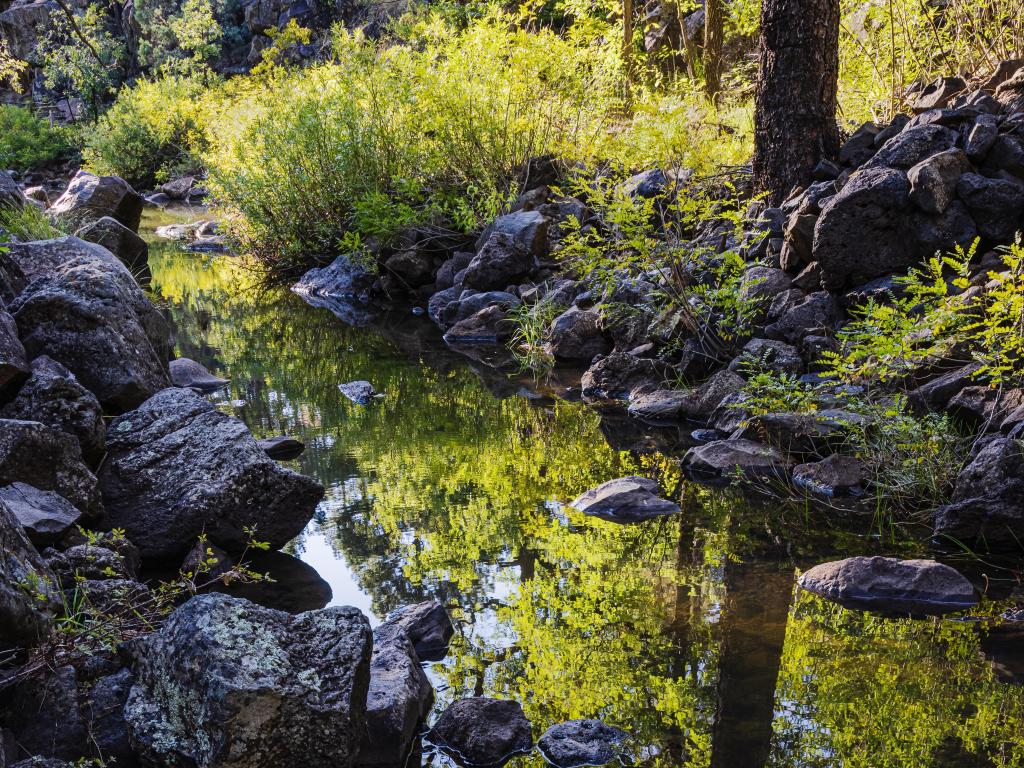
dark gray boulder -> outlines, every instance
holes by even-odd
[[[970,165],[964,153],[958,149],[953,149],[932,156],[912,167],[908,172],[908,179],[911,185],[910,199],[923,212],[933,214],[944,214],[956,197],[957,185],[962,174],[971,170]]]
[[[863,417],[856,414],[834,410],[827,410],[810,413],[782,412],[759,414],[748,419],[744,425],[734,433],[732,437],[749,439],[765,443],[779,449],[786,454],[802,456],[826,455],[839,448],[847,438],[849,425],[863,422]]]
[[[685,473],[694,480],[711,483],[725,481],[758,481],[787,480],[791,462],[776,449],[747,439],[730,439],[710,442],[690,449],[683,458],[682,467]]]
[[[811,335],[829,335],[835,331],[841,317],[841,311],[835,298],[828,291],[821,291],[807,296],[786,311],[774,322],[765,328],[765,335],[770,338],[792,344],[798,344]]]
[[[371,318],[373,313],[368,305],[372,297],[376,276],[351,255],[341,255],[324,267],[309,269],[291,289],[312,306],[327,309],[347,324],[355,326],[365,325]]]
[[[641,385],[661,379],[663,373],[653,359],[635,356],[628,352],[613,351],[593,364],[582,376],[581,383],[582,395],[585,400],[599,400],[626,399],[632,390]]]
[[[1021,215],[1024,210],[1024,187],[1003,179],[990,179],[975,173],[966,173],[960,177],[956,191],[977,224],[979,233],[984,237],[997,242],[1009,242],[1019,228]]]
[[[598,355],[607,354],[611,349],[611,343],[604,334],[601,325],[600,313],[595,309],[581,309],[577,307],[571,307],[553,321],[548,333],[548,340],[545,346],[546,350],[557,359],[567,361],[588,362]]]
[[[620,760],[625,754],[629,736],[626,732],[597,720],[589,720],[583,719],[564,722],[551,726],[539,739],[537,745],[546,761],[557,768],[581,768],[585,766],[603,766],[611,764],[620,764]]]
[[[117,176],[98,176],[79,170],[62,196],[56,200],[48,211],[49,215],[67,231],[75,231],[104,217],[111,217],[133,232],[137,232],[140,224],[144,201],[127,182]]]
[[[393,278],[394,287],[411,290],[434,282],[435,271],[431,254],[421,249],[415,247],[401,250],[389,256],[383,264],[388,277]]]
[[[513,294],[503,291],[472,292],[468,290],[462,292],[455,298],[450,300],[438,312],[436,322],[444,328],[450,327],[461,321],[478,314],[481,310],[494,306],[507,311],[520,306],[522,302]],[[451,289],[453,293],[457,290]]]
[[[699,385],[689,390],[656,390],[637,394],[630,403],[628,412],[635,417],[652,422],[663,422],[687,419],[697,421],[707,421],[723,401],[741,391],[745,383],[744,377],[730,370],[723,370],[714,374]]]
[[[860,556],[822,564],[811,568],[798,579],[800,588],[851,609],[920,616],[941,614],[969,609],[979,602],[972,584],[954,568],[929,560],[902,560],[886,557],[866,557]]]
[[[229,384],[229,380],[215,376],[201,364],[189,358],[177,358],[169,362],[169,371],[171,383],[176,387],[193,389],[202,393],[214,392],[225,387]]]
[[[33,754],[47,758],[74,761],[90,753],[88,742],[88,724],[78,704],[79,678],[75,668],[67,663],[41,672],[11,691],[3,718],[23,754]]]
[[[73,436],[78,440],[84,458],[91,464],[99,460],[105,451],[105,426],[102,408],[96,397],[78,382],[74,375],[62,365],[46,355],[41,355],[31,362],[31,377],[21,388],[15,398],[0,409],[0,418],[38,421],[52,428]]]
[[[31,371],[24,347],[19,338],[17,326],[13,317],[5,311],[0,308],[0,402],[13,395],[30,375]]]
[[[25,483],[43,491],[54,491],[70,502],[89,518],[95,518],[102,514],[103,507],[95,478],[83,462],[79,445],[73,437],[38,422],[0,419],[0,486],[18,482]]]
[[[548,245],[548,234],[552,220],[537,210],[521,210],[497,218],[483,233],[476,243],[478,251],[482,249],[494,233],[501,233],[509,236],[526,249],[534,257],[542,258],[547,255]]]
[[[11,208],[19,208],[23,207],[28,203],[25,196],[18,185],[6,171],[0,170],[0,207]]]
[[[305,443],[298,439],[290,436],[278,436],[262,439],[257,441],[260,448],[271,458],[277,460],[292,460],[298,458],[305,450]]]
[[[462,287],[480,291],[500,290],[517,283],[529,274],[536,264],[536,259],[529,249],[514,236],[497,230],[489,236],[462,274]]]
[[[54,615],[57,605],[56,578],[27,537],[15,515],[4,502],[0,499],[0,650],[20,646],[32,646],[48,635],[53,625]]]
[[[10,258],[20,268],[25,284],[38,278],[50,276],[70,265],[77,264],[84,260],[104,262],[112,266],[127,269],[112,253],[102,246],[71,236],[63,236],[46,240],[7,244]]]
[[[255,528],[258,539],[280,549],[306,526],[324,492],[317,482],[278,465],[264,453],[243,423],[222,413],[192,390],[174,388],[161,391],[136,410],[114,420],[107,431],[108,454],[100,472],[100,483],[107,509],[102,527],[123,529],[145,557],[166,558],[184,555],[203,531],[213,543],[236,552],[248,544],[247,528]]]
[[[445,342],[454,345],[481,344],[496,344],[508,341],[514,333],[516,326],[506,310],[501,305],[492,305],[480,310],[476,313],[455,323],[444,335]]]
[[[42,491],[26,483],[16,482],[9,485],[0,487],[0,499],[14,515],[33,544],[40,548],[53,543],[70,530],[77,524],[82,515],[81,511],[61,496],[51,491]]]
[[[886,142],[871,159],[863,165],[862,169],[890,168],[906,171],[927,158],[955,147],[958,136],[957,132],[937,124],[909,126]]]
[[[860,461],[853,457],[835,454],[820,461],[798,465],[793,471],[793,484],[799,489],[811,494],[829,498],[860,495],[864,491],[867,481],[865,470]]]
[[[995,115],[987,114],[980,114],[973,123],[965,124],[961,129],[963,136],[963,146],[968,159],[978,163],[984,161],[999,135],[999,121]]]
[[[339,768],[353,765],[365,729],[365,705],[370,675],[371,633],[367,620],[356,608],[340,607],[292,615],[219,594],[196,596],[175,611],[157,632],[128,644],[135,681],[123,710],[131,736],[145,764],[216,768],[265,768],[270,765]]]
[[[533,747],[531,727],[518,702],[480,697],[457,700],[445,710],[426,737],[434,744],[446,752],[459,764],[468,768],[497,768],[515,756],[528,753]]]
[[[803,370],[803,361],[796,347],[790,344],[777,340],[758,338],[746,343],[740,353],[728,366],[729,370],[739,373],[769,371],[776,373],[784,373],[795,374]]]
[[[629,476],[608,481],[584,493],[571,502],[569,506],[585,514],[618,523],[638,522],[665,515],[677,513],[681,510],[677,503],[659,497],[660,489],[656,481],[641,477]]]
[[[104,676],[92,683],[84,697],[82,710],[89,723],[89,740],[97,753],[120,768],[131,768],[137,764],[135,752],[131,744],[127,726],[124,717],[124,707],[131,689],[134,684],[134,677],[128,669],[122,669],[115,673]]]
[[[447,656],[449,644],[454,634],[454,629],[448,612],[440,602],[433,600],[403,607],[394,611],[376,631],[382,642],[387,641],[393,634],[409,636],[418,657],[421,661],[441,661]]]
[[[111,216],[105,216],[82,227],[76,232],[76,236],[83,240],[101,245],[114,255],[134,274],[140,274],[148,270],[148,245],[142,237]]]
[[[11,245],[4,245],[5,250],[0,251],[0,304],[6,305],[13,301],[16,296],[22,291],[29,281],[21,267],[9,251]]]
[[[66,589],[72,589],[80,579],[99,581],[114,579],[134,580],[137,576],[135,565],[130,556],[105,546],[87,543],[77,545],[60,552],[47,552],[47,561],[62,586]]]

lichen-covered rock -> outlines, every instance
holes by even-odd
[[[45,355],[40,355],[31,362],[31,375],[12,401],[0,408],[0,418],[38,421],[52,428],[71,435],[77,439],[85,459],[91,463],[98,461],[105,451],[105,426],[102,408],[96,396],[79,383],[76,378],[66,367]]]
[[[461,765],[497,768],[516,755],[528,753],[532,748],[533,743],[530,724],[518,702],[480,697],[457,700],[444,711],[428,735],[429,741],[451,754]]]
[[[135,274],[143,273],[148,267],[148,245],[142,237],[111,216],[105,216],[97,220],[87,224],[76,232],[76,236],[83,240],[101,245],[113,254]]]
[[[56,579],[42,558],[26,537],[17,519],[4,502],[0,500],[0,650],[18,646],[32,646],[49,633],[53,623],[54,611],[57,604]]]
[[[266,768],[270,766],[305,766],[309,768],[351,768],[364,733],[365,705],[370,676],[371,634],[368,621],[357,609],[342,606],[293,616],[217,593],[193,598],[172,614],[160,630],[129,645],[135,679],[124,710],[132,740],[147,764],[176,768]]]
[[[440,661],[446,657],[451,639],[454,634],[454,628],[447,611],[439,601],[433,600],[403,607],[390,614],[387,619],[375,632],[383,642],[393,635],[401,634],[408,636],[413,644],[415,652],[421,661]]]
[[[0,499],[14,515],[33,544],[40,547],[53,543],[77,524],[82,515],[81,511],[57,493],[50,491],[42,491],[26,483],[16,482],[9,485],[0,487]]]
[[[585,492],[570,503],[571,507],[585,514],[614,522],[623,523],[637,522],[679,512],[680,508],[677,504],[660,496],[660,489],[656,481],[638,476],[631,476],[610,480]]]
[[[585,766],[602,766],[612,764],[620,764],[620,759],[624,754],[629,737],[626,732],[597,720],[572,720],[551,726],[540,738],[537,746],[547,762],[558,768],[581,768]]]
[[[48,213],[67,231],[75,231],[86,225],[108,216],[115,219],[130,230],[138,232],[144,201],[127,182],[117,176],[98,176],[80,170],[63,195],[54,202]]]
[[[246,547],[249,539],[246,528],[255,528],[257,538],[278,549],[299,534],[311,517],[324,491],[317,482],[278,465],[263,452],[243,423],[222,413],[192,390],[173,388],[161,391],[136,410],[113,420],[107,432],[108,454],[100,473],[100,484],[107,508],[104,528],[123,528],[145,557],[164,558],[184,555],[204,530],[212,542],[234,552]]]
[[[89,517],[98,517],[102,512],[102,504],[95,477],[84,464],[77,441],[69,435],[37,422],[0,419],[0,486],[21,482],[39,489],[58,493]]]

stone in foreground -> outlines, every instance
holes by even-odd
[[[584,720],[569,721],[551,726],[538,741],[538,748],[546,761],[557,768],[581,768],[585,766],[602,766],[618,762],[623,752],[623,745],[628,739],[628,734],[623,731],[596,720]]]
[[[53,622],[53,610],[57,604],[54,575],[25,535],[16,517],[4,502],[0,500],[0,650],[7,650],[15,646],[31,646],[48,634]]]
[[[457,700],[444,711],[428,735],[429,740],[448,754],[460,765],[469,768],[496,768],[504,764],[514,756],[527,753],[532,749],[533,744],[530,724],[518,702],[480,697]]]
[[[932,560],[902,560],[895,558],[858,556],[815,566],[801,576],[798,583],[801,588],[850,609],[893,614],[908,614],[913,616],[936,615],[965,610],[977,605],[978,599],[972,584],[955,569]]]
[[[659,488],[657,482],[643,477],[629,476],[608,481],[583,493],[569,505],[582,513],[613,522],[624,523],[638,522],[665,515],[676,513],[680,511],[679,505],[658,496]]]
[[[79,171],[61,197],[56,200],[48,212],[66,231],[73,231],[107,216],[111,217],[133,232],[137,232],[140,224],[144,201],[127,182],[117,176],[97,176],[84,171]]]
[[[371,649],[371,633],[367,619],[354,607],[335,607],[294,616],[220,594],[197,596],[177,610],[160,630],[129,645],[136,682],[125,705],[125,717],[133,740],[147,765],[201,768],[266,768],[270,766],[302,766],[306,768],[345,768],[353,765],[363,731]]]
[[[324,491],[316,481],[280,466],[266,455],[243,423],[218,411],[202,397],[188,389],[163,389],[139,408],[113,421],[108,430],[108,455],[100,473],[100,485],[106,504],[105,529],[122,528],[146,558],[167,558],[185,555],[204,530],[210,541],[232,552],[240,551],[250,542],[246,529],[255,526],[257,539],[279,549],[300,533],[311,517]]]
[[[229,381],[214,375],[201,364],[188,358],[178,358],[169,362],[169,371],[172,384],[176,387],[193,389],[202,393],[214,392],[228,385]]]

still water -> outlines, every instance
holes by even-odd
[[[435,714],[457,697],[486,695],[520,701],[538,736],[554,722],[594,716],[634,734],[645,765],[740,767],[1024,766],[1024,640],[996,622],[887,620],[841,610],[793,590],[796,573],[817,562],[858,553],[921,554],[920,534],[784,505],[757,503],[683,482],[677,469],[676,434],[648,435],[617,413],[602,414],[573,402],[564,382],[539,390],[447,350],[428,319],[402,315],[356,329],[286,291],[255,291],[230,257],[191,255],[165,243],[151,250],[152,294],[167,307],[176,334],[178,355],[194,358],[232,382],[217,401],[261,437],[288,434],[302,438],[308,449],[289,466],[319,479],[327,493],[315,519],[289,550],[266,565],[278,579],[271,603],[298,611],[332,603],[358,606],[376,623],[398,606],[435,597],[449,607],[458,628],[448,659],[429,669],[438,694]],[[602,481],[627,474],[653,476],[684,509],[681,515],[626,527],[580,516],[563,503]],[[1001,600],[1013,595],[1018,575],[1011,563],[958,562]],[[338,383],[366,378],[385,396],[367,407],[356,406],[338,392]],[[978,616],[997,615],[1002,606],[989,601]],[[542,764],[536,755],[511,764],[522,767]],[[446,758],[427,753],[424,764],[443,765]]]

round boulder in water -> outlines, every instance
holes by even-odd
[[[448,754],[460,765],[466,768],[499,768],[514,756],[528,753],[533,747],[531,727],[518,702],[480,697],[457,700],[444,711],[428,735],[427,739]]]
[[[603,766],[619,762],[623,752],[623,747],[629,736],[623,731],[596,720],[583,719],[569,721],[555,725],[548,729],[538,741],[538,748],[547,762],[558,768],[580,768],[584,766]]]
[[[569,504],[575,509],[585,514],[614,522],[625,523],[637,522],[664,515],[680,512],[679,505],[658,496],[659,487],[655,481],[643,477],[630,476],[611,480],[585,492]]]
[[[938,615],[967,609],[977,605],[978,599],[972,584],[955,569],[932,560],[901,560],[896,558],[859,556],[817,565],[799,577],[799,587],[850,609],[896,614],[925,615]]]
[[[170,362],[169,369],[172,383],[177,387],[190,389],[203,393],[216,391],[226,386],[229,382],[225,379],[215,376],[201,364],[188,358],[178,358]]]

